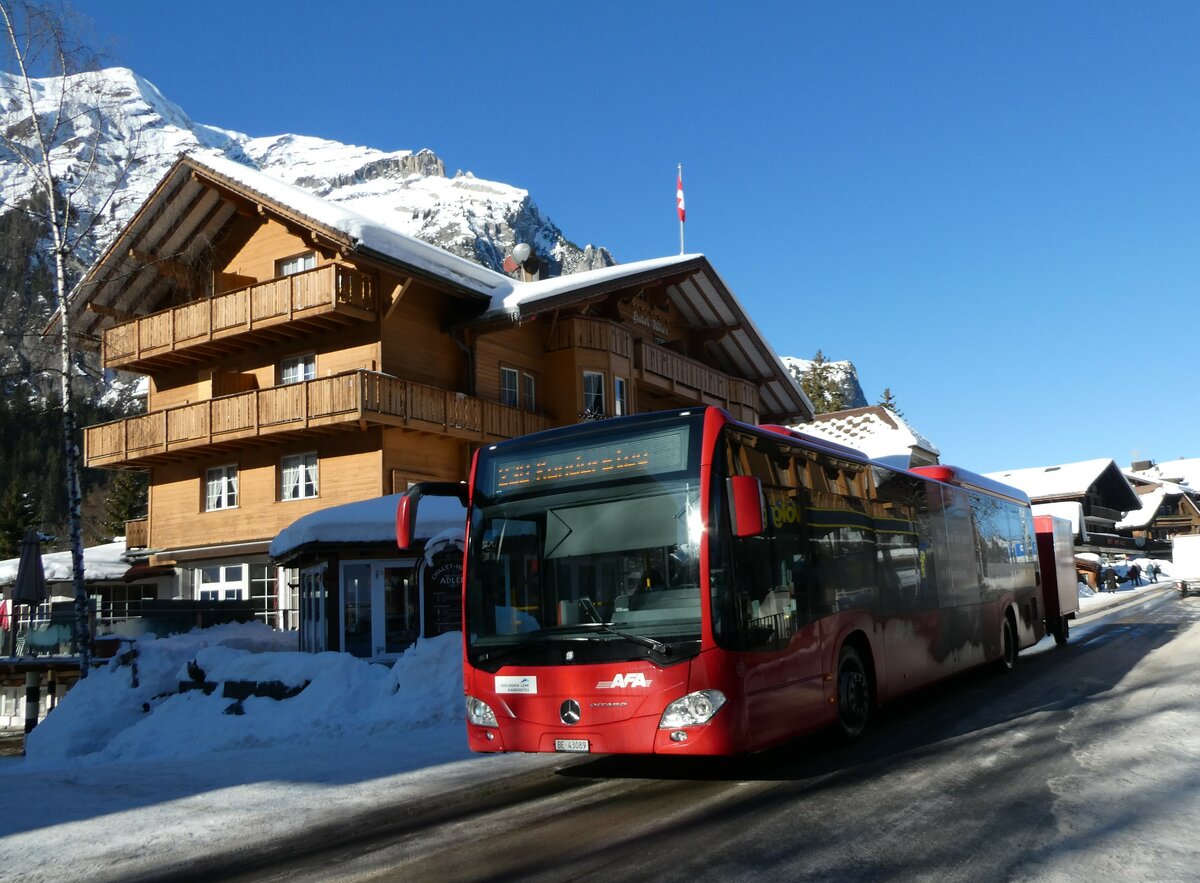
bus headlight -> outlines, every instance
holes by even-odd
[[[465,696],[467,718],[469,723],[485,727],[498,728],[498,723],[495,714],[488,704],[472,696]]]
[[[672,729],[707,724],[727,700],[719,690],[701,690],[687,695],[669,704],[663,714],[659,725],[659,729]]]

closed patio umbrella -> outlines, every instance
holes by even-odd
[[[14,604],[38,605],[47,597],[46,584],[41,554],[41,536],[37,530],[29,529],[21,542],[18,569],[12,592]]]
[[[14,630],[13,639],[13,648],[15,652],[15,633],[17,617],[16,605],[24,604],[36,607],[47,597],[46,584],[41,554],[41,536],[38,531],[30,529],[21,541],[20,556],[16,578],[11,593],[13,608],[10,619]]]

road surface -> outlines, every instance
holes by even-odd
[[[330,827],[256,856],[232,856],[195,865],[175,879],[324,880],[502,881],[737,880],[1194,880],[1200,872],[1200,655],[1200,598],[1182,599],[1166,588],[1145,594],[1135,603],[1075,625],[1069,646],[1057,649],[1049,638],[1020,657],[1016,672],[1003,676],[975,672],[883,711],[874,728],[856,746],[838,747],[826,737],[810,737],[749,760],[672,762],[614,757],[564,761],[555,768],[510,782],[504,790],[448,795],[435,803]]]

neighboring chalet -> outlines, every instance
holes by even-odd
[[[179,160],[83,280],[88,309],[73,320],[78,330],[100,340],[104,367],[148,376],[147,413],[85,429],[86,463],[90,467],[142,470],[150,477],[148,518],[127,525],[128,545],[141,547],[146,566],[174,570],[165,597],[253,600],[265,622],[293,629],[300,587],[308,605],[323,607],[329,649],[346,649],[351,617],[386,622],[399,616],[399,595],[358,573],[352,598],[339,589],[349,561],[297,573],[278,569],[268,556],[268,544],[284,527],[317,510],[400,492],[419,479],[463,479],[477,446],[582,419],[703,404],[719,405],[746,422],[794,423],[811,417],[811,405],[704,255],[683,255],[532,282],[515,280],[397,232],[378,221],[226,159],[186,157]]]
[[[1080,462],[989,473],[988,477],[1021,489],[1030,497],[1035,514],[1055,515],[1070,520],[1075,534],[1076,552],[1112,553],[1145,551],[1133,538],[1119,535],[1115,525],[1128,513],[1141,507],[1141,500],[1127,478],[1112,459],[1097,459]]]
[[[811,422],[794,427],[804,433],[854,448],[869,457],[904,469],[939,464],[939,451],[930,441],[917,432],[899,416],[889,409],[877,405],[826,413],[815,416]]]
[[[1183,482],[1189,477],[1189,471],[1176,468],[1179,464],[1192,463],[1195,476],[1200,480],[1200,459],[1163,464],[1159,467],[1147,461],[1134,462],[1126,475],[1141,499],[1143,508],[1128,513],[1116,526],[1119,533],[1141,540],[1169,544],[1174,535],[1200,533],[1200,490]]]

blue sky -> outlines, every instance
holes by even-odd
[[[585,3],[237,2],[179,3],[79,0],[73,6],[91,19],[90,43],[153,82],[197,121],[258,135],[294,132],[389,150],[431,148],[454,169],[523,187],[573,241],[607,246],[621,262],[672,254],[679,248],[674,202],[675,164],[684,163],[687,251],[705,252],[781,355],[853,360],[871,403],[889,386],[910,422],[940,447],[944,461],[983,472],[1095,458],[1166,460],[1200,454],[1200,411],[1195,362],[1200,311],[1200,4],[1155,2]]]

